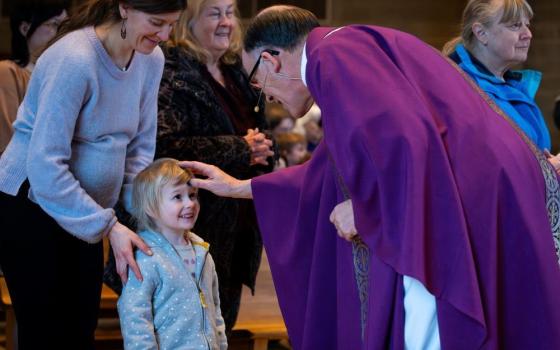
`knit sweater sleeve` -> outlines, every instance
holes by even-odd
[[[64,229],[81,239],[91,243],[98,242],[116,221],[113,209],[101,207],[81,186],[68,165],[72,154],[72,144],[78,118],[90,95],[93,72],[88,59],[78,54],[69,54],[51,49],[47,59],[38,61],[31,83],[39,85],[33,88],[37,93],[37,107],[33,132],[30,139],[26,164],[28,177],[34,198],[45,212],[57,221]]]

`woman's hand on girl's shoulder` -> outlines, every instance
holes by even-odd
[[[142,275],[134,257],[134,247],[136,247],[148,255],[152,255],[153,253],[143,240],[135,233],[119,222],[116,222],[112,228],[108,235],[113,251],[116,263],[116,269],[123,283],[126,284],[128,277],[128,267],[130,267],[138,280],[142,281]]]

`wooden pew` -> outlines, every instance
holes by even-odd
[[[266,253],[263,253],[261,265],[257,276],[256,287],[256,294],[252,296],[250,290],[244,286],[243,289],[240,310],[234,331],[249,331],[253,345],[253,350],[266,350],[270,340],[288,340],[288,335],[279,306]]]
[[[267,350],[269,341],[274,340],[288,340],[288,336],[286,328],[283,322],[275,323],[255,321],[251,323],[237,323],[234,328],[234,330],[246,330],[250,333],[253,346],[253,350]]]

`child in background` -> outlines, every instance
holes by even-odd
[[[319,122],[312,120],[308,120],[303,126],[305,131],[305,135],[307,142],[307,149],[309,152],[313,152],[323,138],[323,131],[319,121]]]
[[[188,184],[193,174],[181,168],[176,160],[168,158],[162,158],[157,160],[137,175],[134,181],[132,199],[134,216],[138,223],[141,238],[149,245],[153,252],[153,256],[148,256],[139,251],[136,252],[136,259],[143,277],[142,281],[138,280],[133,273],[129,272],[129,280],[124,287],[118,302],[118,308],[125,349],[145,350],[150,349],[228,349],[224,322],[220,310],[217,275],[215,271],[214,263],[208,252],[209,245],[190,231],[195,224],[199,211],[197,191]]]
[[[300,134],[292,132],[284,133],[276,135],[276,141],[278,145],[280,157],[280,160],[277,169],[300,164],[309,158],[306,147],[307,147],[307,142],[304,136]]]
[[[267,120],[269,124],[270,129],[272,132],[273,136],[277,136],[279,134],[288,132],[292,132],[295,124],[294,118],[290,116],[288,112],[284,109],[282,105],[278,103],[267,103],[265,112]]]

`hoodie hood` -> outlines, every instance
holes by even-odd
[[[160,247],[163,248],[168,247],[172,247],[171,243],[165,238],[162,234],[154,232],[150,230],[142,231],[138,234],[150,248]],[[209,244],[200,237],[192,232],[189,231],[185,234],[187,239],[195,246],[199,247],[207,251],[209,250]]]

